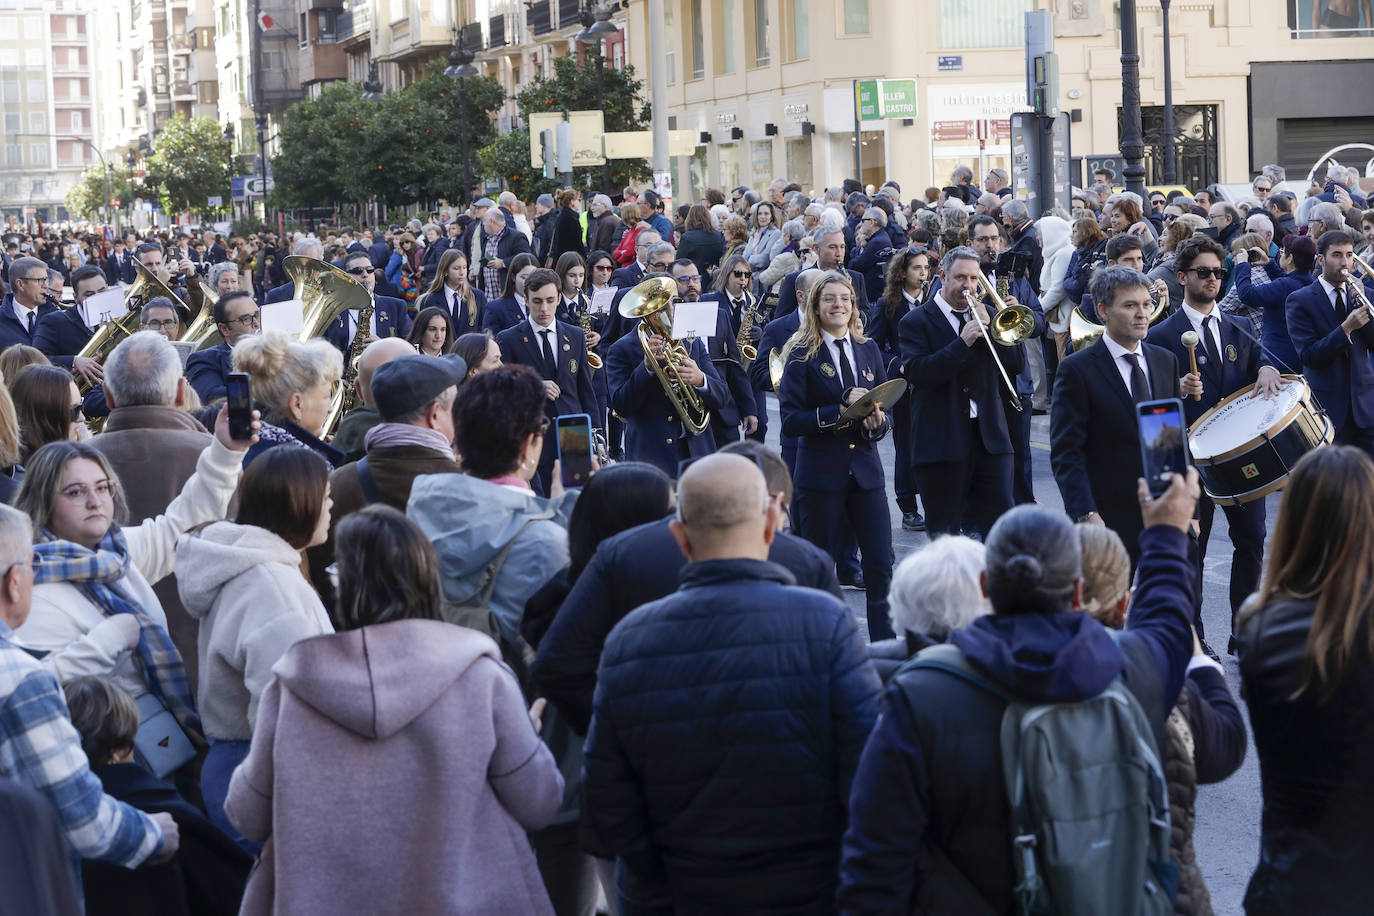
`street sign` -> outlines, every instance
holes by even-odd
[[[231,177],[231,195],[234,200],[242,200],[246,196],[244,189],[245,176],[237,175]]]
[[[955,72],[963,70],[963,60],[962,55],[940,55],[937,59],[937,65],[938,71],[945,72]]]
[[[211,208],[216,208],[223,205],[223,200],[222,196],[212,196],[207,199],[207,206]]]
[[[540,167],[543,163],[540,136],[544,129],[557,130],[556,125],[568,121],[571,131],[572,167],[598,166],[604,163],[601,137],[605,130],[603,112],[599,110],[569,112],[566,120],[561,112],[543,112],[530,114],[527,119],[530,133],[530,159],[532,167]]]
[[[1122,179],[1124,172],[1124,159],[1120,153],[1088,155],[1083,158],[1087,173],[1083,178],[1091,185],[1093,172],[1102,169],[1110,170],[1113,174],[1113,181],[1118,186],[1124,186]]]
[[[265,184],[263,178],[259,176],[253,176],[251,177],[246,177],[244,183],[244,189],[247,195],[252,195],[261,196],[273,189],[274,183],[274,179],[269,175],[265,180]]]
[[[111,199],[110,205],[117,210],[121,205],[121,200],[116,197]]]
[[[653,134],[651,130],[611,132],[603,133],[604,151],[607,160],[638,158],[651,158],[653,146]],[[693,156],[696,150],[699,132],[689,130],[671,130],[669,134],[669,156]]]
[[[880,79],[876,80],[861,80],[856,82],[856,102],[859,120],[881,120],[889,118],[916,118],[917,112],[916,80],[912,79]]]

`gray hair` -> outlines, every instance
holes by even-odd
[[[503,230],[506,224],[503,212],[497,208],[492,207],[486,210],[482,218],[482,223],[484,227],[499,224]]]
[[[807,235],[806,230],[803,222],[799,219],[793,219],[784,223],[781,228],[781,233],[784,240],[794,242],[799,241]]]
[[[886,228],[887,224],[887,215],[882,209],[875,207],[869,207],[862,216],[866,219],[871,217],[880,228]]]
[[[1345,184],[1346,168],[1333,160],[1328,166],[1326,177],[1328,181],[1334,181]]]
[[[1098,307],[1114,306],[1116,293],[1122,288],[1143,287],[1149,290],[1150,282],[1146,275],[1136,269],[1119,265],[1106,265],[1099,268],[1093,273],[1090,283],[1090,288],[1094,305]]]
[[[991,209],[999,206],[1001,199],[999,195],[991,192],[985,192],[977,199],[977,205],[987,209]]]
[[[917,227],[931,233],[932,235],[937,236],[941,233],[941,226],[940,215],[933,210],[927,209],[916,211],[914,217]]]
[[[1038,613],[1054,613],[1071,610],[1076,584],[1081,577],[1081,544],[1073,524],[1064,513],[1033,505],[1020,505],[1003,514],[989,532],[986,543],[986,588],[995,614]]]
[[[1099,199],[1104,199],[1112,194],[1112,186],[1102,182],[1097,182],[1090,189],[1093,193],[1097,195]]]
[[[221,278],[227,274],[233,273],[238,274],[238,265],[231,261],[226,260],[213,265],[207,270],[206,280],[212,291],[218,293],[218,284]]]
[[[1267,164],[1261,168],[1261,173],[1269,177],[1274,184],[1278,184],[1286,179],[1286,169],[1280,165],[1274,164]]]
[[[174,346],[160,333],[153,331],[140,331],[131,335],[116,346],[106,361],[104,387],[118,407],[135,406],[174,406],[182,372],[181,360]]]
[[[646,229],[638,233],[635,240],[635,246],[637,251],[643,249],[647,251],[652,245],[660,243],[662,239],[661,235],[656,231]]]
[[[334,345],[319,337],[302,343],[286,333],[270,332],[241,341],[232,349],[234,371],[245,371],[253,376],[253,397],[278,413],[284,412],[291,395],[307,391],[323,383],[339,380],[342,374],[342,354]]]
[[[733,214],[726,204],[715,204],[710,207],[709,211],[715,227],[718,231],[722,228],[724,221],[728,219]]]
[[[1010,178],[1008,173],[1005,169],[999,168],[989,169],[989,174],[993,175],[1001,183],[1009,185],[1010,183]]]
[[[10,269],[8,275],[12,283],[17,276],[14,271],[19,270],[22,274],[26,274],[36,270],[43,270],[45,279],[49,268],[44,262],[34,257],[26,256],[18,258],[11,262]]]
[[[12,506],[0,504],[0,561],[7,570],[12,565],[27,562],[32,554],[32,523],[30,518],[22,512]]]
[[[813,232],[814,239],[814,233],[824,229],[828,233],[833,231],[842,232],[845,220],[844,215],[840,210],[834,207],[826,207],[820,217],[817,228]]]
[[[602,194],[594,194],[591,202],[597,205],[608,209],[612,207],[612,202],[609,196]]]
[[[323,246],[321,241],[313,237],[307,236],[299,239],[295,242],[292,248],[292,254],[298,256],[314,258],[318,260],[323,260]]]
[[[653,244],[647,249],[645,257],[647,261],[652,260],[655,256],[666,253],[670,255],[675,255],[676,250],[671,243],[659,241]]]
[[[824,277],[827,272],[815,267],[811,267],[800,272],[794,282],[794,288],[798,295],[804,300],[807,296],[812,285]]]
[[[972,260],[980,263],[980,256],[969,246],[956,246],[945,254],[940,263],[940,273],[947,275],[957,260]]]
[[[1308,220],[1317,219],[1330,226],[1338,228],[1344,228],[1345,218],[1340,206],[1333,202],[1323,201],[1312,206],[1308,216]]]
[[[823,221],[822,224],[818,226],[812,231],[811,238],[818,245],[822,244],[826,236],[834,234],[843,234],[843,230],[839,227],[833,227],[825,225]]]
[[[959,165],[952,171],[952,176],[956,183],[960,179],[964,179],[971,182],[974,176],[971,167],[964,165]]]
[[[974,618],[991,612],[991,605],[982,593],[980,578],[985,566],[985,549],[983,544],[964,536],[945,536],[906,556],[894,571],[889,594],[890,617],[894,632],[910,631],[943,640],[952,632],[968,625]]]
[[[1026,204],[1020,200],[1013,199],[1006,202],[1002,207],[1002,215],[1019,223],[1029,218],[1029,213]]]

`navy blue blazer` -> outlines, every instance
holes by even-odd
[[[1013,454],[1003,401],[1008,395],[986,341],[977,340],[971,348],[964,343],[933,299],[909,311],[897,324],[904,375],[909,384],[912,464],[967,460],[970,452],[969,400],[977,404],[977,424],[985,449],[991,454]],[[1008,374],[1014,376],[1025,366],[1025,345],[997,348],[997,354]]]
[[[626,333],[608,350],[603,349],[611,408],[625,423],[625,459],[652,463],[676,480],[680,458],[678,440],[686,438],[688,455],[698,457],[713,453],[717,447],[709,426],[699,434],[687,437],[680,419],[668,399],[656,375],[645,364],[645,356],[637,334]],[[729,400],[728,388],[717,372],[702,341],[697,339],[689,353],[706,378],[705,391],[699,393],[708,409],[714,413],[722,409]]]
[[[87,327],[78,309],[74,307],[49,312],[36,322],[33,345],[49,357],[71,357],[77,354],[93,336],[93,331]]]
[[[120,283],[131,284],[137,279],[137,273],[134,264],[134,259],[131,253],[126,252],[118,258],[112,254],[106,258],[104,269],[108,284],[113,285]]]
[[[12,293],[7,293],[0,302],[0,351],[14,344],[33,345],[37,330],[43,319],[50,314],[60,311],[58,307],[46,301],[37,308],[35,318],[35,335],[30,337],[26,323],[21,323],[15,311]]]
[[[483,312],[482,323],[483,329],[488,331],[495,335],[526,320],[527,316],[524,308],[513,296],[490,300],[489,299]]]
[[[872,321],[868,328],[868,336],[877,343],[884,358],[884,367],[889,378],[900,374],[902,363],[898,335],[898,323],[913,307],[903,295],[892,317],[888,318],[886,301],[880,300],[875,301]]]
[[[420,297],[416,304],[416,313],[432,306],[442,309],[449,318],[452,336],[455,340],[464,334],[482,330],[487,302],[485,294],[474,286],[471,290],[476,306],[476,321],[471,320],[464,302],[460,298],[458,314],[455,316],[448,307],[448,297],[444,288],[432,294],[427,293]]]
[[[1263,356],[1253,325],[1249,319],[1224,313],[1215,306],[1213,312],[1220,320],[1221,353],[1220,366],[1207,359],[1203,344],[1199,343],[1196,354],[1204,388],[1201,399],[1183,398],[1186,423],[1190,425],[1225,397],[1243,388],[1254,386],[1260,366],[1272,365],[1272,361]],[[1181,335],[1194,329],[1182,307],[1149,331],[1146,342],[1172,352],[1182,373],[1191,372],[1191,366],[1188,352],[1181,342]]]
[[[226,342],[221,344],[189,354],[185,368],[185,376],[201,400],[202,404],[207,404],[218,398],[227,397],[227,376],[232,370],[232,350]]]
[[[797,270],[783,277],[774,317],[780,317],[797,310],[797,300],[795,290],[796,277],[803,271]],[[862,274],[846,268],[854,287],[862,319],[867,323],[870,318],[871,309],[866,290],[866,282]]]
[[[719,292],[713,292],[702,296],[700,301],[714,301],[722,306],[729,318],[732,336],[738,336],[742,314],[734,309],[728,296],[724,291]],[[745,296],[747,305],[757,307],[761,298],[752,292],[746,291]],[[756,315],[755,324],[758,325],[758,316]]]
[[[1359,428],[1374,428],[1374,370],[1370,363],[1370,353],[1374,346],[1374,322],[1367,323],[1348,338],[1340,327],[1345,316],[1338,316],[1320,280],[1291,294],[1286,301],[1286,313],[1290,339],[1301,360],[1304,375],[1321,405],[1331,418],[1336,430],[1341,431],[1351,422]]]
[[[765,326],[758,345],[758,356],[750,366],[749,375],[755,391],[759,392],[757,404],[760,410],[766,410],[766,403],[762,393],[773,390],[768,364],[771,351],[775,349],[780,350],[800,327],[800,313],[794,310],[792,313],[773,320]],[[796,437],[788,434],[783,428],[779,433],[779,443],[781,448],[795,447],[797,443]]]
[[[288,283],[283,285],[275,287],[268,292],[264,298],[263,305],[291,300],[294,296],[294,291],[295,287],[294,283]]]
[[[374,318],[379,339],[391,336],[404,338],[410,331],[412,322],[404,300],[383,296],[374,296]],[[352,342],[346,314],[338,317],[326,330],[323,336],[346,355]]]
[[[808,359],[803,347],[794,348],[784,369],[779,396],[780,412],[784,432],[797,438],[798,449],[793,483],[799,488],[832,492],[845,490],[851,473],[859,487],[869,490],[885,488],[885,475],[876,444],[891,427],[891,413],[886,411],[886,424],[878,430],[870,432],[857,422],[837,426],[843,407],[845,388],[828,348],[824,345]],[[860,344],[851,340],[856,386],[869,389],[886,381],[883,356],[877,344],[870,339]]]
[[[593,418],[593,425],[597,426],[598,404],[592,381],[592,373],[587,365],[585,336],[579,327],[555,320],[553,344],[557,363],[557,374],[552,380],[559,386],[560,394],[556,400],[545,402],[545,412],[549,418],[586,412]],[[543,358],[540,342],[527,320],[498,334],[496,338],[504,363],[531,366],[543,377]]]
[[[625,289],[631,288],[644,278],[646,271],[642,265],[636,260],[626,267],[618,268],[613,272],[609,281],[609,285]]]
[[[1236,263],[1233,285],[1242,303],[1248,307],[1260,310],[1262,315],[1261,339],[1266,353],[1280,371],[1291,373],[1301,372],[1301,361],[1289,338],[1285,308],[1288,295],[1315,282],[1313,275],[1296,271],[1285,274],[1272,259],[1264,268],[1270,282],[1257,286],[1253,281],[1253,267],[1247,260]]]

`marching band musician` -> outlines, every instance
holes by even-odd
[[[587,275],[586,264],[583,256],[574,251],[565,251],[558,259],[554,269],[560,280],[562,299],[557,316],[559,320],[586,330],[584,335],[588,352],[597,352],[602,340],[601,332],[609,313],[596,314],[592,312],[590,296],[585,292]],[[588,369],[597,400],[597,408],[593,415],[593,426],[606,429],[609,406],[609,392],[605,372],[595,372],[589,365]]]
[[[261,333],[261,310],[248,291],[235,291],[222,295],[212,308],[213,317],[224,342],[213,347],[190,354],[186,362],[185,376],[204,405],[216,399],[227,397],[227,378],[232,369],[234,346],[241,340]]]
[[[1216,303],[1224,281],[1223,259],[1226,251],[1220,244],[1205,237],[1195,237],[1183,243],[1176,252],[1175,267],[1185,294],[1181,307],[1149,332],[1147,342],[1171,351],[1180,367],[1191,368],[1191,357],[1180,337],[1189,330],[1199,337],[1196,355],[1199,372],[1182,374],[1180,382],[1186,425],[1191,426],[1202,414],[1214,407],[1223,398],[1253,384],[1256,393],[1270,398],[1281,388],[1282,378],[1263,351],[1250,319],[1222,312]],[[1258,586],[1262,565],[1266,527],[1265,500],[1257,499],[1243,504],[1223,506],[1234,550],[1230,572],[1230,598],[1233,623],[1241,604]],[[1199,522],[1195,627],[1200,639],[1205,639],[1201,611],[1202,587],[1201,576],[1215,511],[1214,501],[1203,490],[1197,508]],[[1229,638],[1228,652],[1235,646],[1233,637]]]
[[[730,336],[736,339],[736,347],[743,317],[748,311],[759,307],[759,298],[750,291],[754,272],[747,259],[741,255],[735,255],[726,259],[717,274],[714,291],[702,297],[702,301],[715,301],[724,306],[729,322]],[[740,404],[745,436],[761,442],[765,440],[767,429],[767,410],[762,408],[753,411],[745,410],[739,393],[735,392],[736,399]],[[757,348],[764,325],[763,316],[755,310],[748,343]],[[751,385],[751,398],[756,406],[764,403],[764,389]],[[730,440],[739,439],[738,435],[732,435]]]
[[[783,433],[799,438],[794,482],[800,497],[795,502],[797,533],[828,551],[838,565],[843,549],[841,520],[847,518],[858,539],[867,600],[867,615],[870,640],[892,637],[887,598],[894,560],[884,471],[876,443],[890,430],[890,418],[878,408],[862,420],[838,424],[843,409],[886,380],[883,356],[877,344],[864,336],[854,287],[846,272],[828,271],[813,284],[801,316],[799,331],[788,341],[779,397]]]
[[[1014,449],[1002,401],[1011,396],[994,361],[1000,359],[1007,375],[1013,379],[1025,364],[1024,343],[1009,348],[991,343],[983,334],[990,315],[978,299],[980,323],[970,316],[964,293],[980,294],[979,257],[972,248],[961,246],[951,249],[941,261],[940,288],[929,301],[907,313],[897,324],[904,375],[911,384],[912,458],[926,513],[929,535],[966,533],[983,538],[999,516],[1012,506]]]
[[[592,417],[592,427],[601,428],[596,419],[598,402],[592,383],[592,374],[587,362],[587,340],[579,326],[560,321],[556,316],[563,302],[558,275],[553,270],[537,269],[526,278],[525,297],[529,313],[529,319],[499,333],[496,338],[504,364],[522,364],[532,367],[543,378],[547,399],[545,414],[551,422],[562,416],[584,413]],[[536,476],[542,496],[551,492],[553,465],[558,453],[558,436],[551,430],[543,439],[543,446]]]
[[[467,255],[461,248],[453,247],[444,251],[439,260],[434,280],[429,289],[416,301],[417,313],[429,307],[441,308],[448,316],[451,334],[454,341],[463,334],[482,330],[482,317],[487,301],[484,293],[473,288],[468,282],[468,268]]]
[[[373,306],[370,328],[364,330],[365,345],[381,338],[394,336],[405,338],[409,333],[412,321],[408,313],[406,303],[401,299],[375,295],[376,276],[369,255],[364,249],[346,254],[343,267],[351,278],[365,286],[372,296]],[[358,326],[361,310],[350,309],[333,321],[322,335],[347,357],[358,332]]]
[[[711,414],[711,428],[717,447],[739,439],[741,425],[747,435],[757,427],[759,413],[752,384],[746,371],[737,344],[737,326],[732,326],[729,304],[701,295],[702,278],[694,260],[683,258],[671,263],[670,272],[677,284],[679,298],[685,302],[715,302],[717,310],[715,332],[706,342],[709,355],[718,375],[725,381],[730,394],[730,402]]]
[[[710,426],[695,435],[687,430],[649,362],[652,357],[662,367],[666,360],[666,341],[656,334],[649,335],[647,341],[650,353],[646,354],[632,319],[622,319],[626,331],[603,353],[612,409],[624,422],[624,459],[654,464],[675,480],[681,460],[714,453],[716,447]],[[679,342],[688,352],[678,366],[682,382],[692,387],[713,414],[729,402],[729,390],[711,362],[705,343],[697,339]],[[649,273],[644,280],[667,275]]]

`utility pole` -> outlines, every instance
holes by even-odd
[[[664,0],[647,0],[648,19],[653,146],[652,163],[656,184],[661,174],[669,172],[669,145],[666,91],[667,82],[666,45],[664,23],[665,11]]]
[[[1120,10],[1122,81],[1122,114],[1121,151],[1126,164],[1123,170],[1126,189],[1139,195],[1142,201],[1147,200],[1144,181],[1145,171],[1143,164],[1144,148],[1140,96],[1138,34],[1136,0],[1120,0]]]
[[[1162,174],[1162,183],[1167,184],[1177,184],[1177,160],[1171,67],[1171,43],[1169,13],[1171,0],[1160,0],[1162,12],[1163,44],[1164,104],[1164,158]]]

